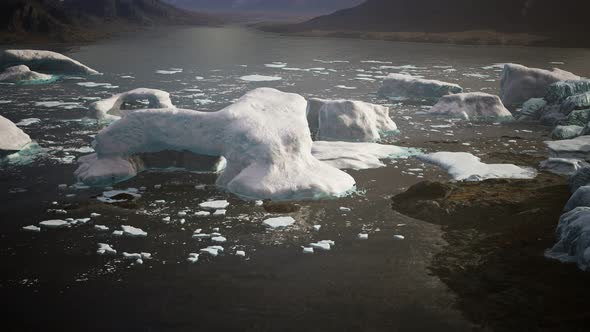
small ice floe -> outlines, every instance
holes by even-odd
[[[259,207],[264,205],[264,202],[262,200],[258,200],[254,202],[255,206]]]
[[[365,233],[361,233],[357,235],[357,238],[360,240],[368,240],[369,236],[369,234]]]
[[[117,253],[118,252],[114,249],[113,249],[111,245],[106,244],[102,243],[98,243],[98,245],[97,254],[102,255],[116,255]]]
[[[180,217],[182,217],[187,216],[187,212],[185,211],[181,211],[176,214]]]
[[[109,83],[105,83],[87,82],[80,82],[75,84],[77,84],[77,85],[88,88],[103,87],[109,89],[115,89],[119,87],[117,86],[112,85]]]
[[[123,234],[123,235],[131,237],[145,237],[147,236],[147,232],[143,231],[142,229],[131,226],[124,225],[122,226],[121,226]]]
[[[198,185],[195,185],[194,189],[195,188],[197,190],[202,190],[206,189],[206,185],[202,184]]]
[[[181,73],[183,72],[183,69],[179,68],[171,68],[167,70],[157,70],[155,73],[163,75],[171,75]]]
[[[94,225],[94,229],[98,231],[108,231],[109,229],[109,227],[102,225]]]
[[[187,259],[188,262],[193,264],[197,262],[198,262],[199,258],[199,254],[195,253],[190,253],[188,258]]]
[[[329,251],[335,244],[335,242],[330,240],[324,240],[314,243],[310,243],[310,246],[314,249],[322,250],[325,251]]]
[[[352,211],[351,208],[345,207],[340,207],[339,210],[341,212],[350,212]]]
[[[115,236],[123,236],[123,231],[121,230],[116,230],[114,231],[113,231],[112,235]]]
[[[143,264],[143,255],[139,253],[131,253],[123,252],[123,257],[128,260],[134,260],[134,263],[139,265]]]
[[[39,102],[35,102],[35,106],[51,108],[57,107],[69,110],[83,107],[81,104],[74,102],[50,101],[43,101]]]
[[[25,231],[34,232],[40,232],[41,230],[41,228],[37,226],[33,225],[28,225],[21,228]]]
[[[200,229],[199,232],[195,232],[192,236],[193,239],[206,239],[211,238],[211,236],[210,234],[206,234],[200,233]]]
[[[320,230],[322,226],[320,225],[313,225],[313,229],[316,231],[319,231]]]
[[[56,229],[63,228],[67,228],[71,226],[69,222],[65,220],[61,220],[57,219],[58,220],[48,220],[40,222],[39,225],[44,228]]]
[[[179,222],[182,226],[183,225],[187,222],[186,221],[183,217],[183,219],[180,219]]]
[[[167,216],[167,217],[162,218],[162,221],[166,222],[170,222],[171,221],[171,217]]]
[[[100,217],[101,215],[97,213],[91,213],[90,216],[92,218]]]
[[[164,200],[157,200],[153,202],[156,204],[164,204],[167,202]]]
[[[246,255],[245,251],[239,250],[235,252],[235,255],[241,257],[245,257]]]
[[[289,226],[295,223],[295,219],[291,217],[277,217],[273,218],[270,218],[263,221],[263,224],[271,228],[281,228]]]
[[[205,202],[199,204],[199,207],[204,209],[213,210],[225,209],[226,208],[230,205],[228,201],[226,200],[217,200],[213,201],[209,201]]]
[[[349,86],[343,85],[338,85],[334,87],[337,88],[347,90],[354,90],[358,88],[356,87]]]
[[[155,186],[154,184],[154,189],[161,189],[162,187],[162,185],[160,184],[156,184]]]
[[[277,81],[282,80],[282,77],[274,76],[254,75],[246,75],[248,76],[244,76],[240,77],[240,80],[250,82],[258,82]]]
[[[26,118],[28,119],[24,119],[17,123],[16,124],[17,126],[24,127],[37,123],[39,123],[41,120],[38,118]]]
[[[281,62],[273,62],[269,64],[265,64],[265,67],[270,68],[283,68],[287,66],[287,63]]]
[[[211,213],[207,211],[198,211],[194,213],[195,216],[200,217],[205,217],[210,215]]]
[[[225,237],[221,236],[216,236],[211,238],[211,241],[217,243],[223,243],[227,242],[227,239]]]
[[[215,257],[224,252],[224,248],[220,246],[209,246],[209,247],[201,249],[200,248],[200,252],[209,254],[210,255]]]
[[[125,202],[136,199],[141,197],[138,189],[134,188],[129,188],[125,190],[112,190],[103,192],[102,196],[97,197],[97,200],[101,201],[101,202],[109,204]]]
[[[222,209],[218,209],[220,210],[217,210],[211,215],[216,216],[225,216],[227,211],[228,210]]]
[[[72,220],[69,221],[70,225],[75,226],[87,224],[91,219],[92,218],[80,218]]]
[[[401,235],[394,235],[394,239],[399,240],[404,240],[405,238],[405,236]]]
[[[314,252],[314,248],[312,247],[302,247],[302,252],[305,254],[313,254]]]

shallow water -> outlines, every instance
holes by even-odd
[[[30,118],[40,118],[25,129],[43,149],[29,165],[4,165],[0,171],[0,214],[4,219],[0,226],[0,290],[13,304],[10,314],[23,330],[62,326],[62,330],[198,330],[212,327],[218,330],[433,330],[452,331],[467,330],[472,326],[452,306],[455,296],[429,269],[430,259],[444,245],[439,227],[392,212],[389,197],[424,179],[448,179],[446,173],[414,159],[388,161],[385,168],[349,172],[356,178],[360,193],[339,200],[299,202],[301,209],[292,215],[297,223],[286,230],[267,230],[261,222],[272,215],[250,202],[244,202],[214,187],[215,175],[178,172],[148,172],[115,187],[146,187],[135,207],[123,208],[102,204],[94,198],[102,189],[58,188],[60,184],[73,185],[76,158],[87,153],[98,127],[94,121],[84,120],[87,106],[96,99],[143,86],[169,91],[177,107],[216,111],[255,87],[268,86],[310,97],[358,99],[388,105],[401,133],[385,142],[432,151],[469,151],[487,160],[495,153],[523,153],[542,156],[547,154],[542,143],[550,130],[539,125],[516,123],[469,123],[425,117],[422,105],[381,100],[375,95],[383,77],[391,72],[403,72],[458,83],[469,91],[498,92],[500,71],[492,64],[514,62],[545,69],[554,66],[590,77],[589,50],[437,45],[337,39],[286,37],[239,28],[188,28],[143,32],[89,45],[69,47],[65,53],[105,74],[98,76],[67,78],[47,86],[0,85],[0,114],[15,122]],[[213,258],[202,255],[198,264],[187,264],[188,255],[211,244],[190,238],[194,230],[200,228],[207,233],[218,227],[227,240],[224,255]],[[94,212],[101,214],[88,224],[69,229],[27,233],[20,227],[55,218],[85,218]],[[111,244],[119,252],[150,252],[154,257],[136,266],[121,258],[96,255],[98,242]],[[212,198],[230,200],[226,217],[193,217],[199,203]],[[121,225],[137,226],[149,234],[146,238],[113,237],[110,232]],[[333,250],[304,256],[300,247],[319,240],[336,241]],[[110,227],[109,233],[94,230],[94,224]],[[55,322],[55,316],[69,314],[68,321]],[[367,241],[356,240],[360,232],[370,234]],[[47,209],[66,209],[65,217]],[[246,258],[235,257],[236,250],[245,250]],[[259,81],[266,76],[282,78],[274,81]],[[241,78],[258,74],[257,82]],[[350,207],[352,212],[340,212],[339,207]],[[396,240],[393,235],[403,235],[405,240]],[[203,190],[194,187],[202,184],[209,185]],[[187,210],[187,218],[177,215]]]

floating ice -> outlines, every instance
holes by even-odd
[[[40,226],[44,228],[56,229],[59,228],[67,228],[71,226],[69,222],[64,220],[47,220],[39,223]]]
[[[317,140],[336,141],[353,141],[370,142],[380,140],[382,135],[388,135],[397,132],[397,126],[389,116],[389,108],[384,106],[359,101],[345,100],[333,100],[311,99],[308,102],[307,115],[309,126],[313,135],[317,136]]]
[[[230,204],[227,200],[217,200],[213,201],[209,201],[198,204],[200,208],[214,210],[219,209],[223,209],[227,208]]]
[[[295,219],[291,217],[277,217],[273,218],[270,218],[263,221],[263,224],[271,228],[281,228],[289,226],[295,223]]]
[[[111,245],[106,244],[102,243],[98,243],[98,245],[97,254],[102,255],[116,255],[117,253],[118,252],[114,249],[113,249]]]
[[[283,68],[287,66],[287,63],[279,62],[274,62],[270,64],[265,64],[265,67],[272,68]]]
[[[461,93],[452,95],[444,96],[428,111],[429,114],[436,115],[441,115],[455,117],[470,120],[487,120],[512,119],[512,114],[504,106],[498,96],[479,92]]]
[[[218,254],[224,252],[224,248],[220,246],[209,246],[209,247],[201,249],[200,248],[200,252],[210,254],[208,255],[215,256],[213,257],[220,255]]]
[[[217,210],[211,215],[216,216],[222,216],[226,215],[227,210],[223,209],[218,209],[220,210]]]
[[[102,225],[95,225],[94,228],[95,229],[99,231],[108,231],[109,229],[109,227]]]
[[[187,259],[188,262],[193,264],[197,262],[198,262],[199,258],[199,254],[195,253],[190,253],[188,258]]]
[[[334,87],[336,87],[336,88],[348,90],[354,90],[358,88],[356,87],[349,86],[343,85],[338,85]]]
[[[310,247],[314,249],[317,249],[325,251],[329,251],[335,244],[335,242],[330,240],[324,240],[314,243],[310,243]]]
[[[198,217],[203,217],[208,216],[212,213],[211,212],[205,211],[196,211],[194,215]]]
[[[576,208],[568,212],[561,216],[556,232],[558,241],[553,248],[546,251],[545,254],[547,257],[559,260],[563,262],[569,262],[576,263],[580,269],[586,271],[590,269],[590,208],[585,206]]]
[[[462,92],[463,90],[459,85],[435,80],[430,80],[419,78],[413,76],[401,74],[389,74],[385,79],[382,86],[379,91],[379,95],[383,97],[392,98],[402,97],[414,99],[415,98],[437,99],[443,96]]]
[[[322,226],[320,225],[313,225],[313,227],[315,231],[319,231],[320,230]]]
[[[314,252],[314,248],[312,247],[303,247],[302,250],[303,253],[306,254],[313,254]]]
[[[80,83],[75,83],[80,86],[89,88],[102,87],[109,89],[114,89],[118,88],[118,86],[114,86],[109,83],[105,83],[87,82],[78,82]]]
[[[30,137],[19,128],[11,121],[0,115],[0,152],[5,151],[20,151],[28,145],[31,141]]]
[[[394,239],[399,240],[404,240],[405,238],[405,236],[401,235],[394,235]]]
[[[26,65],[20,65],[6,68],[3,72],[0,72],[0,82],[12,83],[23,84],[39,84],[50,83],[56,81],[59,77],[50,75],[39,73],[32,71]]]
[[[136,111],[132,109],[123,109],[123,106],[127,104],[136,104],[141,101],[146,100],[148,101],[147,107],[141,107],[144,108],[156,109],[165,108],[175,108],[171,101],[169,93],[161,90],[142,88],[140,88],[119,94],[114,95],[110,98],[98,101],[92,104],[90,108],[93,112],[95,117],[100,120],[113,121],[125,116],[130,113]]]
[[[217,184],[233,193],[250,198],[289,199],[318,198],[342,195],[355,186],[354,180],[351,176],[317,160],[311,155],[312,141],[306,118],[306,102],[301,96],[267,88],[260,88],[250,92],[228,107],[218,112],[201,112],[185,110],[151,110],[134,112],[101,131],[95,138],[95,154],[81,158],[76,175],[80,181],[89,184],[112,182],[115,175],[118,180],[130,178],[137,174],[137,168],[128,157],[136,154],[169,150],[181,151],[186,150],[197,154],[223,156],[227,159],[227,166],[218,179]]]
[[[251,82],[258,82],[277,81],[282,80],[282,78],[277,76],[273,76],[255,75],[246,75],[248,76],[244,76],[240,77],[241,80]]]
[[[459,152],[439,152],[420,156],[418,157],[422,160],[437,165],[446,170],[453,179],[457,181],[480,181],[488,179],[510,178],[521,179],[530,179],[536,177],[536,172],[534,169],[524,168],[511,164],[486,164],[481,162],[479,158],[469,153]]]
[[[5,50],[0,53],[0,68],[5,68],[18,65],[24,65],[35,71],[47,73],[64,74],[84,74],[88,75],[93,74],[98,74],[98,72],[84,65],[79,62],[61,54],[55,52],[39,50]]]
[[[385,145],[373,143],[339,142],[317,141],[313,143],[312,153],[314,157],[330,165],[339,169],[353,169],[358,170],[384,167],[386,165],[380,160],[387,159],[391,159],[419,154],[419,150],[408,148],[404,148],[392,145]]]
[[[218,243],[223,243],[227,242],[227,239],[225,237],[221,236],[214,236],[216,237],[211,237],[211,241]]]
[[[171,68],[167,70],[157,70],[156,72],[157,74],[166,75],[171,75],[181,73],[183,72],[183,69],[177,68]]]
[[[145,237],[147,236],[147,232],[143,231],[142,229],[131,226],[124,225],[120,227],[122,228],[123,235],[131,237]]]
[[[235,255],[241,257],[245,257],[246,255],[245,251],[237,250],[239,251],[236,251]]]
[[[365,233],[361,233],[357,235],[357,238],[360,240],[368,240],[369,236],[369,235]]]
[[[569,72],[558,69],[551,71],[534,68],[530,68],[516,64],[506,64],[502,74],[500,96],[504,104],[508,107],[519,107],[525,102],[532,98],[544,97],[547,94],[549,86],[555,82],[567,80],[579,80],[580,77]]]
[[[38,118],[28,118],[22,120],[15,124],[18,126],[23,127],[24,127],[37,123],[39,123],[41,120]]]
[[[342,212],[348,212],[352,211],[352,209],[347,207],[339,207],[339,211]]]
[[[41,230],[41,228],[37,226],[33,225],[30,225],[22,227],[23,230],[33,232],[40,232]]]

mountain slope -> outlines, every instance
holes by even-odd
[[[49,40],[66,41],[93,40],[119,31],[130,30],[141,26],[191,24],[201,25],[218,24],[219,20],[210,16],[187,11],[181,10],[157,0],[38,0],[3,0],[0,4],[0,41],[7,43],[19,41],[38,41]]]

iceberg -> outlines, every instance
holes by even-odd
[[[580,77],[572,73],[555,68],[551,71],[537,68],[530,68],[517,64],[506,64],[503,71],[500,86],[501,91],[500,96],[503,103],[509,108],[515,108],[520,107],[523,103],[532,98],[537,98],[544,97],[548,92],[550,85],[557,82],[567,80],[579,80]]]
[[[479,92],[462,93],[444,96],[427,112],[432,115],[442,115],[470,120],[487,120],[512,119],[512,113],[506,109],[498,96]]]
[[[429,80],[403,74],[389,74],[385,79],[381,88],[379,89],[378,94],[383,97],[390,98],[431,99],[437,99],[446,95],[460,93],[464,90],[459,85],[435,80]]]
[[[164,91],[155,89],[140,88],[119,94],[114,95],[110,98],[98,101],[91,104],[90,108],[96,118],[103,121],[114,121],[136,110],[123,108],[126,105],[133,104],[137,104],[147,99],[147,107],[143,107],[141,108],[159,109],[172,108],[176,107],[172,104],[169,93]]]
[[[419,159],[434,164],[446,170],[453,179],[457,181],[480,181],[488,179],[504,179],[508,178],[521,179],[531,179],[535,177],[537,173],[534,169],[524,168],[511,164],[486,164],[481,162],[479,158],[469,153],[461,152],[438,152],[420,156]]]
[[[19,128],[11,121],[0,115],[0,155],[3,152],[9,152],[20,151],[32,141],[29,136]]]
[[[392,145],[386,145],[374,143],[340,142],[317,141],[313,143],[312,152],[313,156],[321,161],[339,169],[350,169],[357,170],[370,169],[384,167],[385,165],[381,160],[401,157],[405,157],[418,154],[418,150],[410,148],[405,148]]]
[[[101,131],[95,138],[95,154],[81,158],[79,167],[75,174],[80,181],[87,184],[111,183],[137,175],[137,169],[129,160],[135,155],[169,150],[174,151],[187,151],[200,155],[225,157],[227,165],[218,178],[217,185],[244,198],[284,200],[341,196],[355,187],[355,181],[350,175],[315,158],[312,154],[312,140],[306,117],[307,102],[300,95],[282,92],[271,88],[259,88],[248,93],[229,106],[217,112],[202,112],[180,109],[157,109],[136,111],[117,121]]]
[[[554,247],[546,251],[546,257],[559,260],[563,262],[576,263],[579,268],[586,271],[590,269],[590,207],[578,207],[561,216],[556,232],[558,240]]]
[[[0,73],[0,82],[12,83],[21,84],[39,84],[48,83],[56,81],[58,77],[56,76],[35,72],[30,70],[30,68],[24,65],[19,65],[6,68],[3,72]]]
[[[24,65],[35,71],[46,73],[59,74],[83,74],[85,75],[98,74],[97,71],[79,62],[61,54],[52,51],[34,50],[5,50],[0,53],[0,68],[4,68],[21,65]]]
[[[397,132],[397,126],[389,116],[389,108],[384,106],[359,101],[345,100],[335,100],[312,99],[308,100],[307,117],[312,136],[318,140],[331,141],[347,141],[372,142],[381,139],[381,135],[387,135]]]

